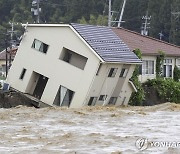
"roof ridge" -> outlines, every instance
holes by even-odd
[[[76,25],[80,25],[85,26],[83,25],[89,26],[100,27],[112,29],[110,27],[101,25],[97,25],[87,24],[75,23],[70,23],[71,26]]]
[[[121,29],[131,33],[133,33],[140,36],[147,38],[152,40],[157,41],[161,43],[162,43],[172,46],[179,48],[180,48],[180,46],[174,44],[164,41],[160,40],[150,36],[141,35],[141,34],[135,31],[134,31],[120,27],[121,28],[113,27],[111,28],[114,29]]]

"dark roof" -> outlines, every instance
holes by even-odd
[[[140,34],[136,32],[131,31],[123,28],[112,28],[113,31],[126,43],[131,50],[138,49],[136,48],[140,49],[143,55],[155,55],[159,54],[158,51],[163,51],[166,55],[171,56],[180,56],[180,46],[177,46],[160,40],[147,36],[143,36]]]
[[[105,62],[110,62],[129,63],[141,63],[141,62],[133,52],[131,52],[127,45],[113,32],[111,28],[103,26],[99,26],[87,25],[71,23],[72,26],[80,35],[92,48]]]

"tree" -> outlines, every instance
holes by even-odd
[[[146,14],[147,10],[150,16],[151,14],[150,29],[150,36],[157,38],[159,38],[159,34],[162,30],[164,36],[163,40],[173,43],[180,46],[180,16],[174,15],[170,12],[179,12],[180,4],[180,0],[127,0],[123,18],[125,22],[121,25],[125,28],[139,32],[143,21],[140,19]],[[108,1],[104,0],[87,0],[89,1],[81,0],[55,0],[47,1],[43,0],[40,4],[42,11],[40,17],[42,23],[67,23],[78,22],[88,24],[102,25],[107,26],[108,6]],[[6,29],[9,21],[19,22],[26,23],[32,23],[36,20],[33,19],[31,10],[32,0],[0,0],[0,26]],[[112,0],[112,10],[118,12],[113,14],[113,20],[118,21],[122,5],[124,0]],[[112,24],[117,27],[117,22],[116,24]]]
[[[177,45],[180,45],[180,25],[179,27],[180,23],[180,15],[173,14],[173,13],[180,12],[179,7],[180,9],[180,1],[178,0],[173,0],[173,2],[171,6],[172,11],[171,16],[171,24],[170,35],[169,39],[171,43],[173,43]]]
[[[163,69],[162,71],[163,67],[163,66],[165,55],[163,51],[159,51],[159,55],[157,56],[156,63],[156,78],[161,78],[162,76],[162,75]]]
[[[176,81],[176,82],[180,81],[180,69],[176,66],[175,66],[173,74],[174,74],[174,81]]]
[[[168,21],[171,21],[171,7],[169,7],[171,4],[171,0],[164,0],[160,8],[159,15],[159,31],[158,35],[161,31],[163,34],[163,38],[161,39],[168,42],[169,40],[170,31],[171,27],[171,22]]]

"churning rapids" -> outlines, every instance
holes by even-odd
[[[167,103],[150,107],[123,107],[119,108],[111,107],[87,107],[79,109],[54,108],[54,107],[39,109],[28,107],[19,106],[15,108],[7,109],[0,109],[0,154],[7,154],[13,153],[24,154],[44,154],[48,153],[51,154],[55,153],[62,154],[114,154],[118,154],[122,153],[127,154],[139,153],[174,154],[180,154],[180,145],[175,147],[169,146],[163,146],[157,143],[155,146],[150,146],[144,147],[146,143],[138,144],[142,146],[137,146],[137,140],[143,138],[147,139],[150,142],[173,142],[180,143],[180,105]]]

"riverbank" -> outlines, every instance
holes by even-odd
[[[18,92],[12,90],[4,91],[0,90],[0,108],[10,108],[15,107],[21,105],[31,107],[33,106],[32,101],[22,94]]]

